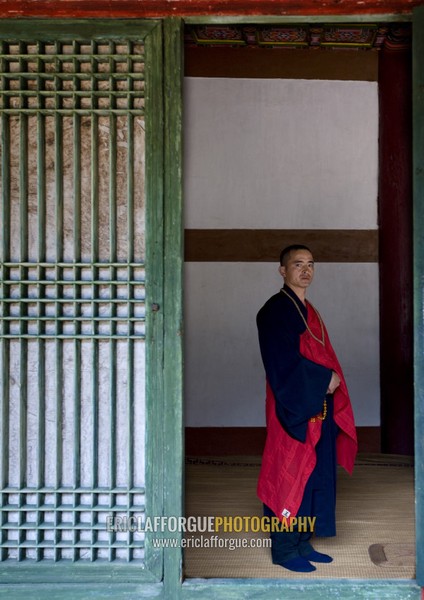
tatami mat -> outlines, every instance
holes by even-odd
[[[316,549],[330,554],[335,558],[331,564],[317,565],[316,572],[300,575],[306,579],[327,578],[374,579],[398,578],[415,579],[415,535],[414,510],[413,465],[407,458],[387,455],[360,456],[352,478],[340,469],[338,480],[337,511],[337,536],[333,538],[318,538],[313,542]],[[262,516],[262,506],[256,496],[256,486],[260,462],[258,457],[231,457],[222,459],[218,458],[188,459],[186,466],[186,516]],[[185,578],[299,578],[299,574],[293,573],[271,564],[269,548],[196,548],[190,547],[185,550]],[[266,533],[220,533],[220,537],[267,538]],[[210,533],[186,535],[210,537]]]

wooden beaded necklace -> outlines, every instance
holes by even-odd
[[[325,336],[323,323],[319,313],[315,307],[308,301],[308,303],[315,312],[318,317],[320,325],[321,331],[321,339],[314,335],[309,326],[302,312],[295,299],[288,293],[282,287],[280,291],[289,297],[294,304],[302,319],[308,331],[314,340],[325,346]]]
[[[315,312],[318,317],[320,325],[321,331],[321,339],[314,335],[309,326],[302,312],[295,299],[281,287],[281,292],[291,299],[299,313],[308,331],[314,340],[325,346],[325,336],[323,323],[319,313],[312,304],[308,300],[308,303]],[[326,419],[327,413],[327,402],[324,398],[322,413],[319,414],[309,419],[310,422],[316,422],[317,419],[322,421]]]

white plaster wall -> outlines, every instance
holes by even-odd
[[[226,228],[377,229],[378,109],[377,84],[370,82],[278,80],[205,79],[192,78],[185,81],[185,228]],[[264,424],[264,374],[258,347],[255,317],[261,305],[281,287],[282,281],[277,273],[277,263],[185,263],[185,308],[185,372],[186,426],[260,426]],[[317,265],[316,278],[308,294],[323,316],[346,375],[358,425],[380,425],[379,363],[378,264],[321,264]]]
[[[185,154],[185,203],[187,228],[324,228],[368,229],[377,227],[378,96],[376,82],[294,80],[224,79],[186,78],[184,90],[186,123],[184,131]]]
[[[185,367],[186,425],[191,427],[212,426],[260,426],[265,424],[265,376],[260,355],[255,318],[259,309],[270,296],[278,291],[283,282],[274,263],[186,263],[186,320]],[[317,263],[315,279],[308,293],[309,298],[321,313],[345,374],[352,400],[357,425],[379,425],[379,408],[378,395],[379,387],[378,302],[374,291],[378,284],[378,266],[373,264],[339,264]]]

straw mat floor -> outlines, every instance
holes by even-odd
[[[337,513],[337,536],[333,538],[318,538],[313,541],[315,549],[331,554],[335,560],[330,564],[318,565],[315,572],[300,576],[306,579],[326,578],[375,579],[397,578],[415,579],[415,554],[413,464],[408,458],[389,455],[364,455],[359,458],[352,478],[340,469],[338,480]],[[262,507],[256,496],[256,485],[260,463],[260,457],[234,457],[214,458],[208,457],[203,459],[188,458],[186,466],[186,516],[262,516]],[[208,547],[198,548],[188,547],[185,551],[185,578],[299,578],[299,574],[292,573],[271,563],[269,548],[259,547],[240,548]],[[244,538],[253,539],[256,545],[268,537],[266,533],[220,533],[219,538]],[[208,537],[214,534],[186,533],[187,538]]]

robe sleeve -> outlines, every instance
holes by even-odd
[[[267,379],[275,397],[276,405],[276,414],[281,424],[290,436],[302,442],[306,440],[307,427],[309,419],[322,411],[323,404],[332,374],[331,370],[307,359],[300,354],[299,348],[301,331],[299,329],[299,316],[290,311],[281,311],[281,305],[275,303],[269,307],[265,307],[259,312],[257,320],[260,348]]]

